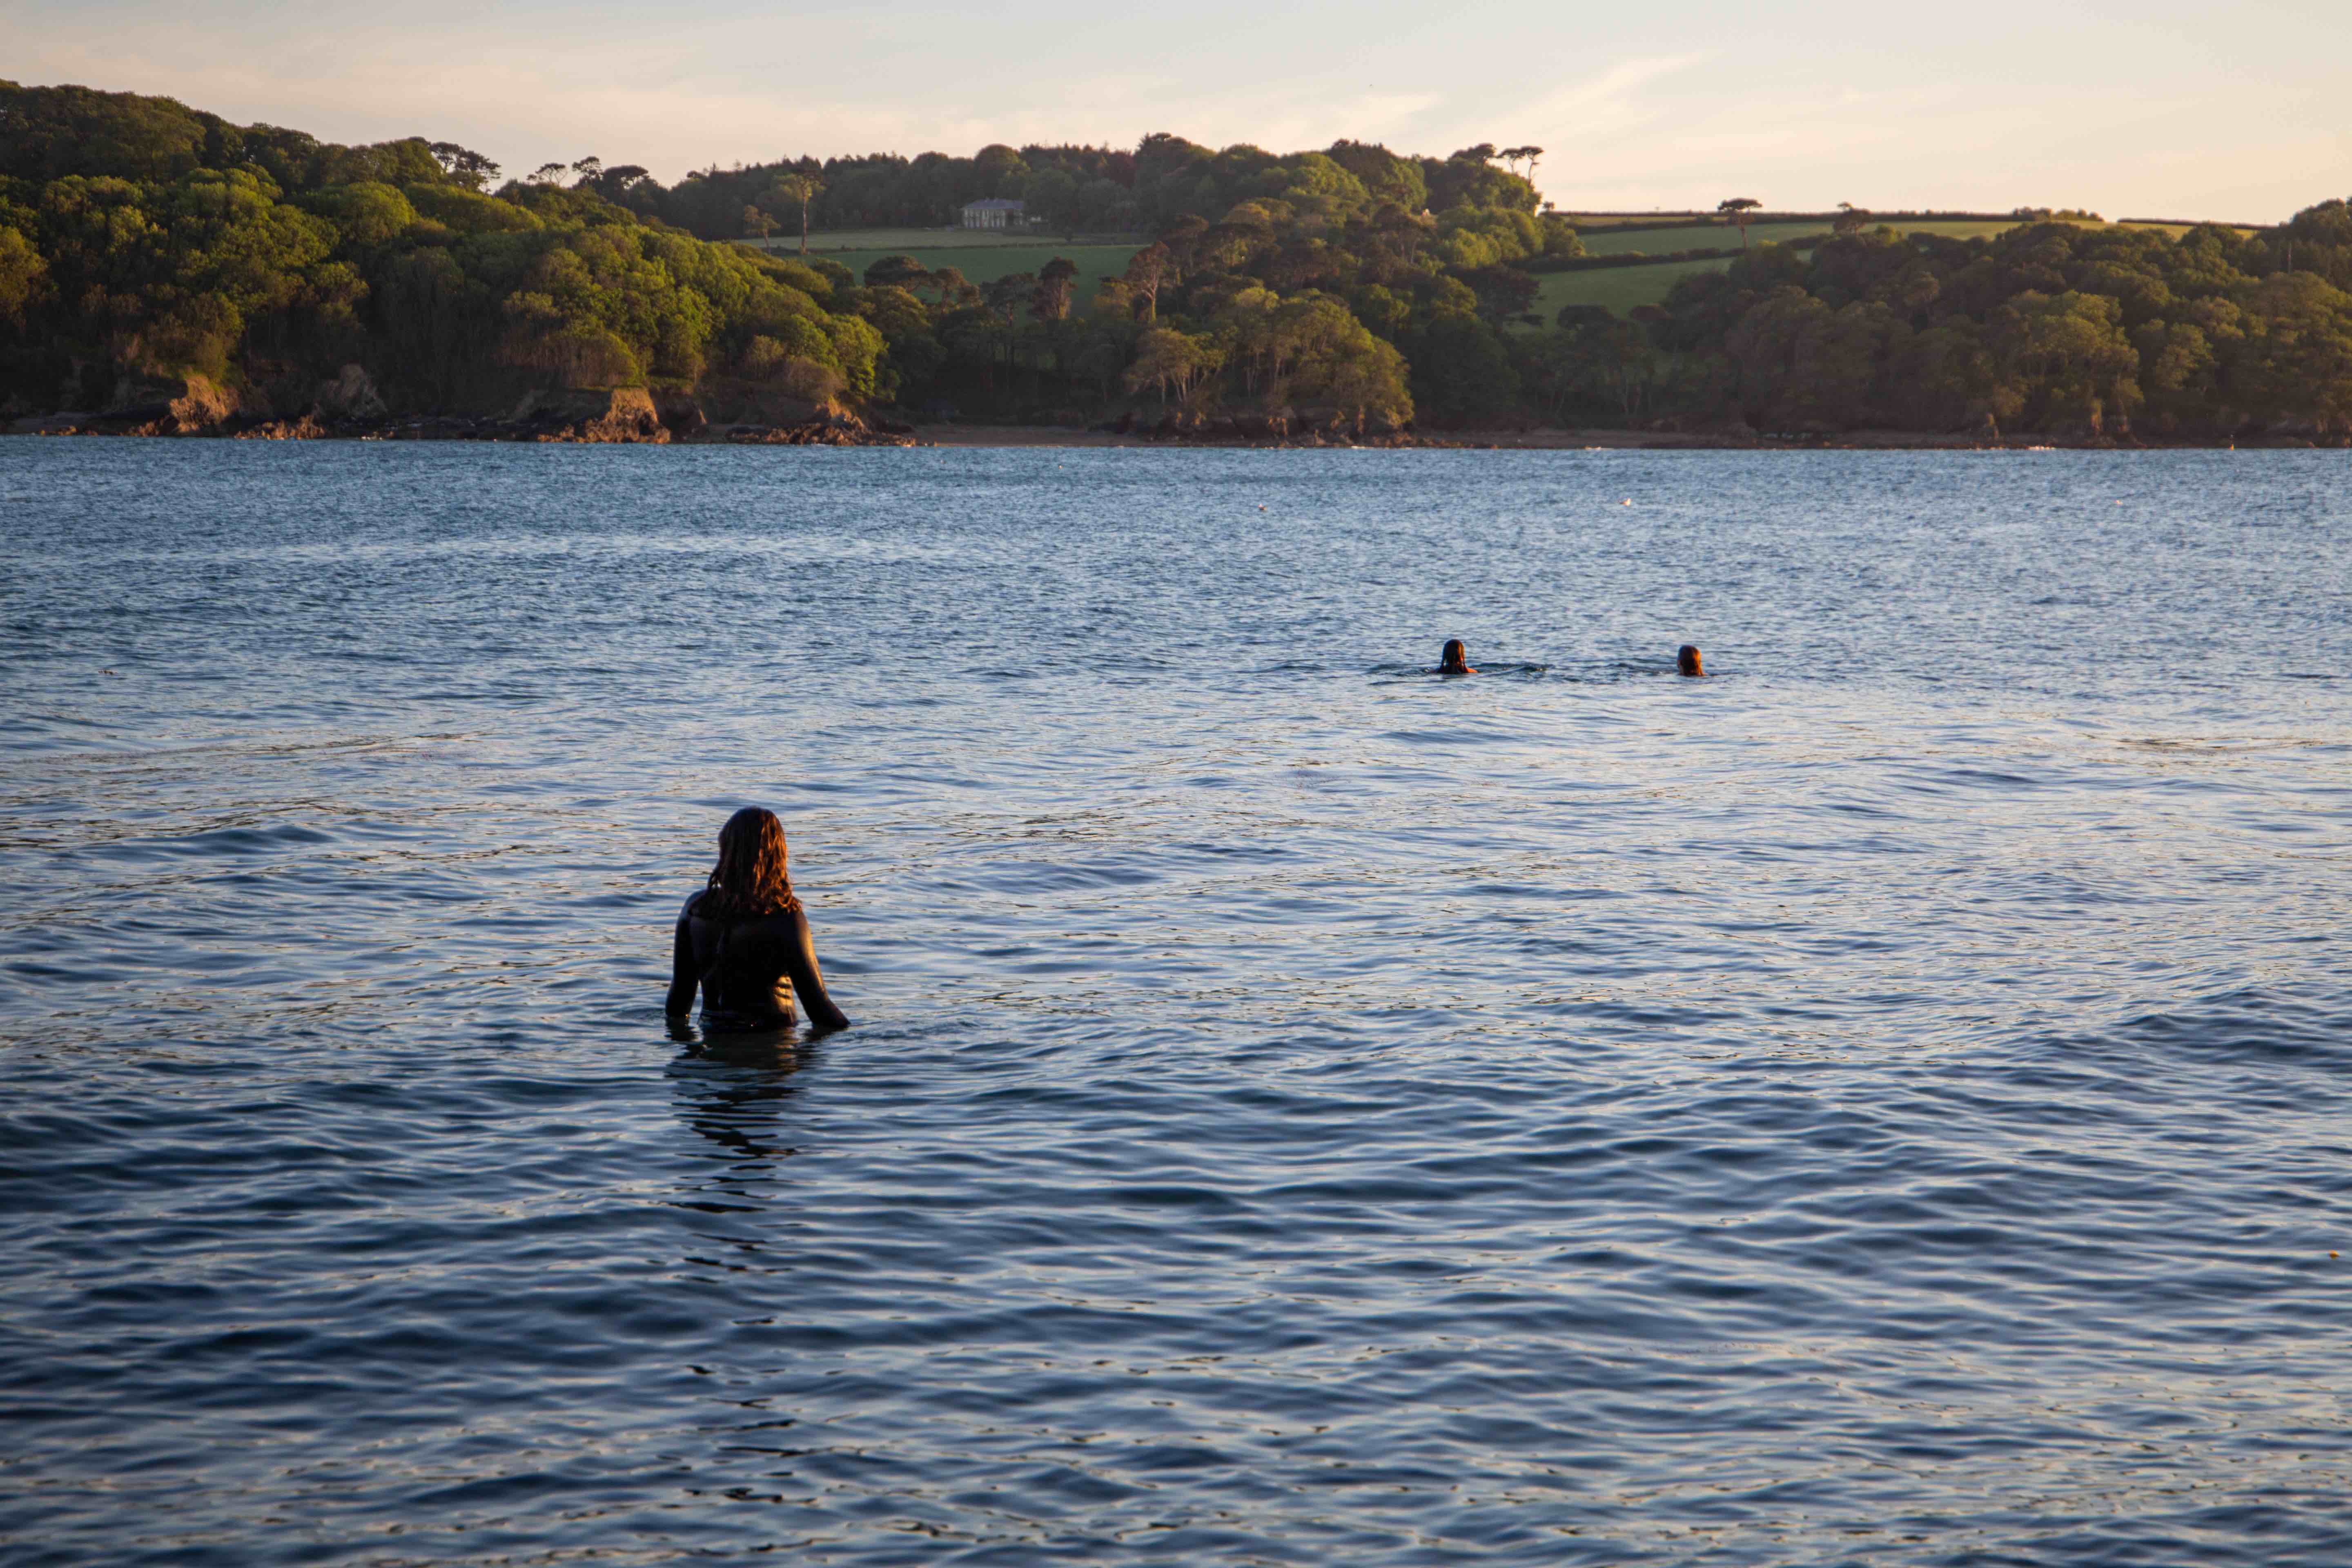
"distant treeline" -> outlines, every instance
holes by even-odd
[[[2025,225],[1990,239],[1958,240],[1886,228],[1822,241],[1809,258],[1786,247],[1762,246],[1720,272],[1685,277],[1632,338],[1617,322],[1570,315],[1549,344],[1555,365],[1575,366],[1542,384],[1565,405],[1590,397],[1581,378],[1606,381],[1629,416],[1655,407],[1735,416],[1764,430],[1836,431],[1859,427],[2221,436],[2253,426],[2340,437],[2352,422],[2352,214],[2339,199],[2305,210],[2288,224],[2256,236],[2210,224],[2172,238],[2158,231],[2053,222]]]
[[[1989,241],[1907,236],[1849,212],[1811,251],[1760,244],[1627,320],[1589,306],[1538,312],[1543,272],[1631,261],[1591,258],[1529,182],[1538,149],[1480,146],[1430,159],[1352,142],[1286,155],[1150,136],[1136,149],[989,147],[974,156],[802,160],[698,174],[667,188],[637,168],[583,159],[513,180],[467,148],[417,139],[350,148],[269,126],[239,127],[163,99],[0,83],[0,408],[13,414],[118,405],[149,383],[200,375],[249,408],[292,416],[333,384],[403,411],[491,412],[539,389],[643,384],[740,409],[840,405],[1007,419],[1259,416],[1338,426],[1744,419],[1767,429],[1915,428],[2222,433],[2253,422],[2338,432],[2352,398],[2352,217],[2334,201],[2255,236],[2210,226],[2180,237],[2038,220]],[[863,268],[751,249],[727,237],[813,226],[939,225],[978,195],[1016,195],[1055,225],[1157,235],[1117,277],[1086,276],[1068,259],[983,285],[900,255]]]
[[[587,179],[598,193],[632,211],[714,238],[798,228],[803,218],[815,229],[955,226],[964,205],[983,198],[1021,199],[1031,219],[1054,232],[1157,232],[1188,215],[1213,218],[1247,201],[1276,199],[1304,214],[1339,215],[1392,204],[1407,211],[1499,208],[1534,213],[1539,205],[1534,184],[1514,169],[1496,166],[1496,148],[1470,149],[1444,159],[1397,155],[1380,146],[1344,141],[1322,151],[1278,155],[1246,144],[1213,151],[1170,134],[1153,134],[1131,151],[1083,145],[988,146],[969,158],[941,153],[789,160],[729,170],[707,169],[666,188],[639,166],[586,159],[534,172],[537,182]]]

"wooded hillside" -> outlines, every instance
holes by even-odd
[[[801,160],[695,175],[667,188],[635,166],[585,159],[515,181],[467,148],[417,139],[351,148],[270,126],[239,127],[164,99],[0,83],[0,412],[105,408],[195,376],[251,417],[418,411],[493,414],[562,388],[640,386],[699,400],[714,418],[776,418],[793,409],[889,409],[995,419],[1252,419],[1369,431],[1409,425],[1679,423],[1831,433],[1860,427],[2210,437],[2257,430],[2336,439],[2352,424],[2352,216],[2335,200],[2255,234],[2205,225],[2178,235],[2056,219],[1970,239],[1871,227],[1853,214],[1807,249],[1762,244],[1625,316],[1591,305],[1535,314],[1542,274],[1584,264],[1578,235],[1538,196],[1533,148],[1474,147],[1433,159],[1352,142],[1286,155],[1150,136],[1137,149],[990,147],[971,158]],[[1010,195],[1066,227],[1140,227],[1150,238],[1116,277],[1087,272],[1065,257],[982,284],[900,254],[848,268],[737,244],[731,237],[824,224],[944,224],[965,199]]]

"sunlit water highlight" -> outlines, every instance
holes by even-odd
[[[0,1552],[13,1564],[803,1562],[815,1563],[2344,1563],[2352,1553],[2352,990],[2340,938],[2352,910],[2352,463],[2342,454],[1759,454],[687,450],[0,442]],[[667,926],[730,808],[782,811],[829,974],[858,1026],[799,1053],[673,1040],[659,1013]],[[1444,636],[1468,640],[1476,679],[1427,677]],[[1674,678],[1679,642],[1703,645],[1715,679]]]

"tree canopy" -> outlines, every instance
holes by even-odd
[[[170,100],[0,82],[0,409],[97,408],[140,377],[205,375],[249,406],[295,413],[348,365],[362,366],[389,405],[414,411],[495,412],[536,389],[649,384],[751,407],[769,397],[1011,417],[1255,416],[1366,430],[1419,423],[1716,421],[1820,434],[1862,427],[2209,437],[2252,427],[2341,437],[2352,412],[2352,207],[2327,200],[2258,234],[2207,225],[2179,235],[2037,216],[1990,240],[1900,233],[1850,207],[1810,249],[1762,243],[1624,319],[1591,306],[1537,313],[1541,273],[1580,264],[1580,239],[1528,180],[1542,149],[1480,143],[1435,159],[1350,140],[1290,154],[1148,135],[1132,150],[1045,144],[709,169],[667,187],[640,166],[587,155],[511,181],[478,153],[423,137],[346,147],[273,126],[236,126]],[[1151,235],[1118,274],[1089,273],[1066,256],[983,286],[907,254],[849,268],[734,243],[780,227],[947,225],[963,201],[1018,195],[1052,227]]]
[[[1765,244],[1723,270],[1678,282],[1646,346],[1646,394],[1659,405],[1713,410],[1765,429],[1828,432],[1867,426],[1962,432],[2012,429],[2073,435],[2213,436],[2277,426],[2340,436],[2352,401],[2352,299],[2327,272],[2345,257],[2325,239],[2345,211],[2340,201],[2308,209],[2282,228],[2253,235],[2210,224],[2181,233],[2059,222],[2032,222],[1989,239],[1959,240],[1881,228],[1826,239],[1807,257]],[[2285,256],[2295,236],[2305,236],[2294,269]],[[1566,342],[1552,343],[1555,358],[1573,358]]]

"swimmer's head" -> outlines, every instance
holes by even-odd
[[[765,808],[745,807],[730,817],[719,834],[719,858],[709,877],[705,907],[714,914],[752,917],[781,912],[797,905],[788,879],[786,838],[778,817]]]
[[[1441,656],[1441,673],[1467,673],[1465,645],[1459,639],[1448,639],[1443,646]]]
[[[1678,650],[1677,660],[1678,673],[1685,677],[1701,677],[1705,675],[1700,648],[1692,645],[1683,645]]]

